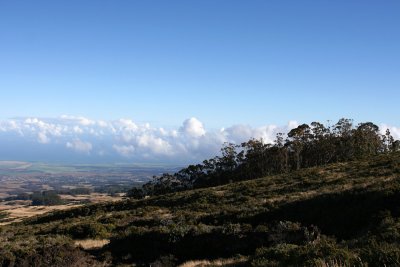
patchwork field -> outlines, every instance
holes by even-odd
[[[122,193],[111,196],[105,193],[93,193],[85,195],[60,195],[61,199],[67,203],[63,205],[41,206],[32,206],[30,200],[24,200],[4,201],[0,202],[0,214],[5,214],[4,218],[0,220],[0,225],[4,225],[16,222],[22,221],[23,219],[39,215],[58,210],[64,210],[72,208],[81,206],[85,203],[98,203],[119,201],[124,199],[124,193]]]
[[[65,210],[71,208],[81,206],[75,204],[48,206],[32,206],[27,203],[17,203],[13,205],[8,205],[0,204],[0,212],[7,214],[6,218],[0,220],[0,225],[4,225],[16,222],[20,222],[24,219],[35,216],[43,214],[57,210]]]
[[[3,225],[21,221],[26,218],[58,210],[63,210],[80,206],[87,203],[97,203],[118,201],[123,199],[126,191],[135,186],[140,185],[149,180],[154,175],[158,175],[161,173],[176,170],[172,167],[149,165],[128,164],[78,165],[63,165],[14,161],[0,161],[0,225]],[[63,204],[59,205],[40,206],[32,205],[32,201],[27,197],[35,192],[45,192],[47,191],[54,192],[60,197]]]

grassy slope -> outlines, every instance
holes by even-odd
[[[338,243],[334,243],[337,258],[359,258],[361,245],[353,245],[377,229],[384,211],[389,211],[394,218],[393,227],[399,215],[400,187],[400,153],[389,155],[382,155],[368,160],[330,165],[324,167],[307,169],[284,175],[278,175],[211,188],[189,191],[149,198],[144,200],[92,205],[67,211],[61,211],[32,219],[22,224],[2,227],[2,242],[6,237],[10,246],[32,236],[42,236],[63,235],[73,239],[98,238],[108,238],[112,241],[101,251],[96,251],[99,261],[112,261],[116,264],[136,262],[153,262],[158,260],[163,265],[197,259],[210,259],[222,257],[231,258],[238,254],[248,256],[253,265],[267,265],[266,257],[278,257],[277,262],[283,265],[290,265],[290,262],[282,263],[276,252],[255,250],[262,247],[273,247],[289,244],[307,249],[308,244],[315,243],[314,238],[305,237],[305,233],[313,232],[311,225],[316,225],[324,235],[337,237]],[[304,259],[295,254],[294,259],[305,262],[310,258]],[[285,252],[290,254],[291,248],[285,247]],[[346,249],[344,253],[339,249]],[[294,223],[281,223],[288,221]]]

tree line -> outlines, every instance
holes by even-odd
[[[190,165],[173,174],[164,173],[160,176],[154,176],[152,181],[145,184],[140,188],[132,188],[127,195],[134,198],[141,198],[148,195],[157,195],[184,190],[221,185],[237,181],[254,179],[270,175],[286,173],[300,169],[340,162],[345,162],[365,158],[382,153],[388,153],[400,150],[400,141],[393,138],[388,128],[382,136],[378,126],[371,122],[361,123],[355,126],[352,119],[341,118],[335,125],[325,125],[319,122],[313,122],[309,125],[304,123],[293,129],[286,134],[278,133],[273,143],[266,143],[261,139],[251,139],[240,144],[226,143],[221,147],[221,155],[204,161],[200,164]]]

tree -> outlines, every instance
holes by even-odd
[[[141,199],[145,197],[146,195],[143,189],[141,188],[133,187],[135,188],[130,189],[127,193],[127,197],[128,197],[136,199]]]
[[[393,150],[393,146],[394,140],[393,136],[391,134],[389,129],[386,129],[385,135],[382,135],[382,139],[383,147],[384,152],[389,152]]]
[[[263,141],[255,139],[248,140],[250,141],[240,144],[244,151],[244,163],[242,167],[245,173],[246,180],[257,177],[262,177],[265,173],[266,167],[264,158],[265,154],[265,147]]]
[[[289,141],[289,143],[291,147],[294,154],[294,155],[296,170],[300,169],[302,165],[302,153],[305,148],[311,137],[311,133],[309,125],[305,124],[303,124],[292,130],[288,133]]]
[[[316,122],[312,122],[311,124],[313,136],[312,151],[310,155],[312,159],[313,166],[324,165],[334,160],[335,153],[335,149],[334,138],[335,138],[331,132],[329,127],[325,127],[322,123]]]
[[[220,159],[220,165],[222,169],[226,171],[231,172],[236,168],[238,164],[237,159],[237,147],[235,144],[231,143],[224,143],[223,147],[221,149],[222,156]]]
[[[392,151],[400,151],[400,140],[397,140],[393,142],[392,147]]]
[[[275,153],[275,166],[274,170],[278,173],[288,172],[289,168],[289,151],[288,147],[284,141],[284,134],[279,132],[276,136],[275,143]]]
[[[330,140],[330,142],[333,142],[336,149],[336,159],[333,161],[338,162],[347,161],[353,159],[354,155],[354,139],[353,132],[354,134],[353,125],[353,120],[344,118],[341,118],[336,124],[333,129],[333,136]]]
[[[378,153],[382,150],[382,145],[381,138],[379,132],[379,127],[371,122],[365,123],[360,123],[354,134],[355,150],[355,157],[360,158],[367,156],[374,155]]]
[[[379,127],[370,122],[360,123],[357,128],[353,128],[353,120],[342,118],[333,126],[326,126],[318,122],[312,122],[310,126],[304,123],[289,132],[286,140],[283,133],[278,133],[274,144],[265,144],[262,139],[252,139],[239,145],[224,143],[221,149],[221,155],[204,161],[200,164],[187,166],[174,174],[165,174],[155,177],[153,181],[145,184],[142,188],[144,194],[161,194],[194,188],[198,188],[225,184],[233,180],[245,180],[259,178],[268,175],[282,173],[303,168],[324,165],[328,163],[348,161],[388,151],[395,151],[400,150],[400,141],[395,141],[388,130],[384,136],[379,134]],[[134,191],[136,195],[141,196],[142,191]]]

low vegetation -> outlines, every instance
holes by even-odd
[[[9,212],[4,211],[0,211],[0,223],[3,223],[8,221],[9,219],[9,214],[10,216]]]
[[[195,188],[155,194],[141,199],[129,199],[112,203],[91,204],[68,210],[53,212],[0,228],[0,265],[7,266],[51,265],[68,266],[110,265],[115,266],[263,266],[400,266],[400,153],[394,149],[380,150],[349,160],[323,164],[301,165],[297,170],[297,162],[290,171],[275,173],[259,178],[228,182],[221,185]]]
[[[40,255],[44,253],[41,241],[48,238],[58,240],[54,243],[43,241],[47,244],[52,244],[57,248],[62,243],[63,250],[68,250],[72,258],[85,262],[118,265],[131,264],[161,266],[173,266],[190,262],[212,262],[222,259],[231,262],[238,258],[237,266],[381,266],[395,266],[400,264],[400,212],[398,204],[400,200],[400,153],[390,153],[352,162],[332,164],[325,167],[314,167],[293,172],[220,186],[161,195],[140,200],[127,200],[114,203],[93,204],[65,211],[56,211],[46,215],[28,219],[22,223],[2,227],[0,258],[4,266],[19,264],[18,260],[33,257],[28,252]],[[74,244],[86,240],[100,240],[105,246],[86,250]],[[64,266],[71,266],[68,261]]]
[[[63,204],[63,200],[61,198],[56,192],[52,191],[44,191],[40,192],[36,192],[31,195],[32,205],[35,206],[46,206],[59,205]]]
[[[25,193],[21,193],[15,196],[8,197],[2,200],[7,202],[14,201],[22,200],[23,201],[27,200],[31,201],[31,205],[36,206],[46,206],[61,205],[64,203],[60,196],[54,191],[38,191],[31,194]]]

